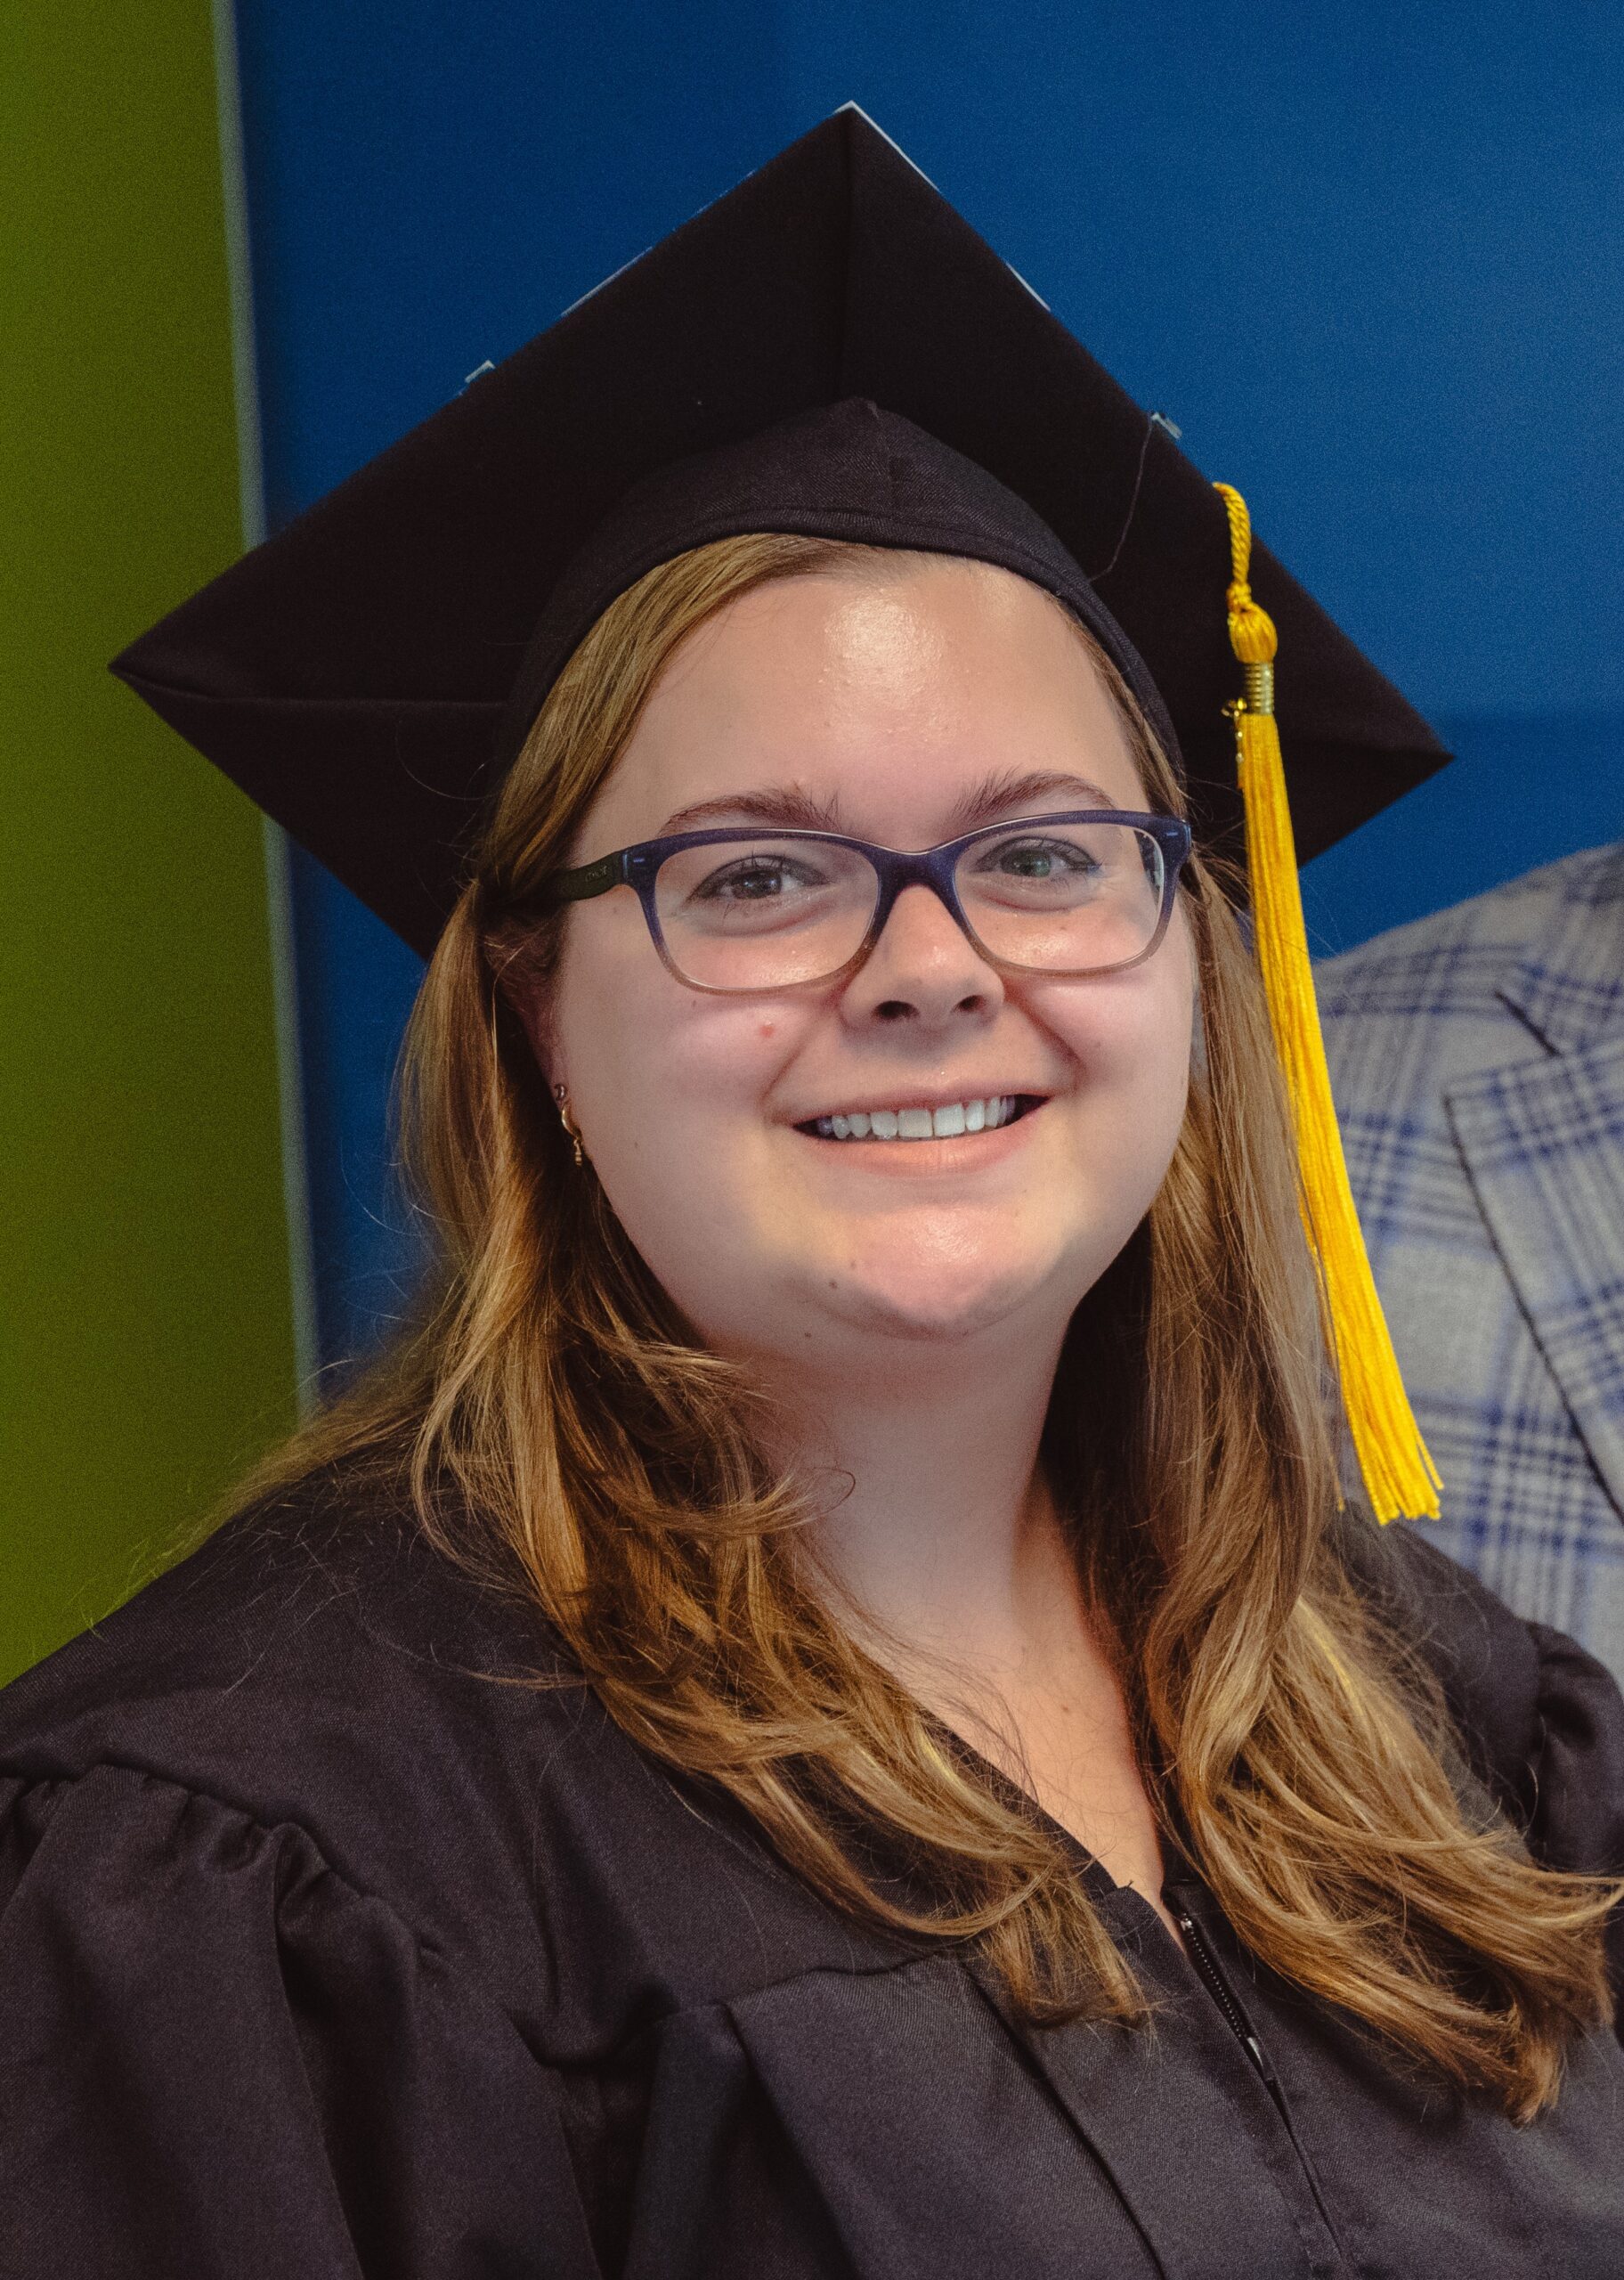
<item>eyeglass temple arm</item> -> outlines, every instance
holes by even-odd
[[[592,899],[610,891],[626,877],[626,851],[621,851],[580,867],[552,873],[544,884],[548,902],[562,903]]]

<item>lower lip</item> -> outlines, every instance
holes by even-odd
[[[859,1170],[890,1177],[937,1177],[995,1166],[1019,1151],[1045,1103],[1039,1103],[1009,1123],[979,1134],[909,1141],[832,1140],[796,1131],[796,1135],[830,1158],[836,1158]]]

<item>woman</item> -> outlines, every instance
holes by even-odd
[[[518,741],[435,949],[408,1050],[408,1131],[442,1252],[421,1323],[270,1472],[240,1516],[107,1627],[12,1690],[0,1947],[12,2034],[8,2270],[211,2274],[1595,2274],[1624,2257],[1619,2093],[1602,1928],[1618,1872],[1624,1711],[1596,1665],[1508,1612],[1421,1544],[1339,1511],[1327,1354],[1268,1022],[1237,924],[1188,835],[1168,722],[1143,664],[1058,540],[981,469],[872,403],[842,403],[667,469],[599,524],[520,674]]]

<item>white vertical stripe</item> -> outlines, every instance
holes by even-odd
[[[245,547],[256,546],[266,535],[262,444],[254,329],[255,313],[247,204],[237,43],[233,0],[212,0],[223,214],[228,267],[241,520]]]
[[[313,1405],[319,1364],[295,935],[292,920],[288,848],[285,833],[267,817],[264,822],[268,932],[272,967],[278,1071],[283,1195],[289,1263],[290,1300],[299,1413],[306,1416]],[[229,281],[241,525],[245,548],[257,544],[265,535],[264,474],[254,322],[254,302],[244,166],[240,82],[233,0],[212,0],[223,213]]]

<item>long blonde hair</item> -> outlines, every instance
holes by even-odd
[[[577,1172],[503,980],[546,985],[562,922],[534,916],[537,883],[561,860],[676,645],[726,602],[773,578],[862,569],[865,549],[765,534],[721,540],[655,568],[606,610],[565,666],[505,785],[414,1010],[402,1071],[402,1144],[439,1250],[418,1325],[272,1466],[283,1481],[330,1459],[408,1480],[425,1527],[455,1556],[522,1583],[623,1731],[667,1765],[730,1791],[806,1880],[841,1909],[927,1939],[976,1941],[1029,2016],[1142,2016],[1144,1998],[1051,1833],[944,1747],[929,1716],[837,1616],[795,1550],[818,1491],[767,1461],[766,1412],[743,1371],[697,1346],[626,1238],[591,1170]],[[1145,1764],[1161,1766],[1206,1878],[1242,1941],[1283,1977],[1364,2022],[1399,2059],[1491,2095],[1521,2119],[1554,2098],[1565,2040],[1608,2012],[1600,1927],[1613,1893],[1592,1879],[1541,1871],[1486,1800],[1472,1807],[1437,1687],[1350,1586],[1328,1532],[1338,1498],[1329,1366],[1267,1020],[1242,937],[1211,868],[1193,861],[1181,891],[1197,951],[1202,1049],[1173,1164],[1144,1224],[1076,1315],[1053,1388],[1043,1455],[1100,1631],[1115,1655]],[[1151,807],[1179,813],[1181,788],[1116,672],[1093,656],[1130,732]],[[924,1875],[928,1900],[874,1876],[849,1839],[855,1827],[889,1837]]]

